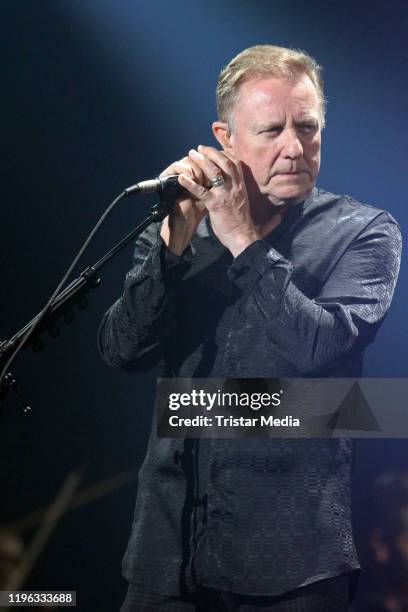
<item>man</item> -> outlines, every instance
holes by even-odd
[[[126,278],[124,294],[105,315],[99,334],[100,353],[111,366],[144,371],[159,363],[163,377],[359,377],[364,349],[371,342],[390,305],[399,267],[400,232],[390,214],[344,196],[337,196],[314,187],[320,166],[321,131],[324,125],[325,106],[320,66],[305,53],[264,44],[244,50],[222,70],[217,87],[218,118],[212,129],[223,150],[201,145],[165,170],[163,174],[180,174],[179,181],[192,195],[180,200],[162,224],[152,225],[136,243],[134,266]],[[359,568],[352,538],[350,500],[351,441],[344,439],[227,439],[195,440],[157,439],[154,419],[148,452],[140,473],[134,525],[124,563],[124,574],[131,584],[122,610],[282,610],[319,612],[348,609],[350,585]]]

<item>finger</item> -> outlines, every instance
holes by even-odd
[[[211,192],[202,185],[197,183],[185,174],[180,174],[179,179],[179,183],[191,193],[195,199],[202,201],[208,200],[212,196]]]
[[[201,153],[219,167],[220,167],[223,172],[225,176],[229,176],[233,179],[238,180],[242,178],[241,168],[238,160],[233,156],[223,151],[219,151],[213,147],[207,147],[199,145],[198,149],[200,154]]]
[[[197,165],[192,163],[188,156],[186,156],[180,160],[175,162],[165,169],[160,175],[160,177],[165,176],[184,173],[194,179],[195,174],[200,175],[201,171]]]
[[[192,171],[192,177],[191,177],[196,183],[204,185],[205,179],[204,173],[203,172],[197,163],[193,160],[189,158],[187,158],[191,167]]]
[[[219,178],[225,178],[222,173],[222,169],[207,157],[201,153],[193,149],[189,150],[189,158],[197,164],[210,182],[211,183],[215,180]]]
[[[223,150],[219,153],[227,158],[233,163],[236,170],[239,176],[239,177],[243,178],[243,170],[241,161],[235,156],[231,153]]]

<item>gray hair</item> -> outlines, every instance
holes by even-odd
[[[326,101],[324,96],[323,85],[322,68],[313,57],[304,51],[270,45],[257,45],[244,50],[237,55],[222,69],[218,80],[216,92],[218,119],[225,122],[232,128],[233,120],[232,114],[233,108],[238,99],[240,87],[244,82],[252,78],[270,76],[280,78],[294,79],[305,74],[310,78],[316,90],[320,102],[321,114],[321,127],[323,128],[325,124]]]

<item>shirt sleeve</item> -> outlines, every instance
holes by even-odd
[[[258,317],[268,339],[282,355],[298,369],[301,375],[310,375],[328,368],[352,352],[364,349],[373,339],[389,308],[399,272],[401,249],[401,235],[398,225],[387,213],[382,213],[363,230],[341,257],[316,296],[312,299],[304,295],[292,280],[293,265],[264,240],[255,241],[237,257],[228,272],[229,276],[242,290],[241,314],[246,315]]]
[[[123,294],[105,314],[98,331],[98,349],[103,359],[111,366],[131,370],[148,370],[155,366],[161,358],[163,342],[172,332],[176,324],[175,311],[175,293],[178,283],[191,264],[193,256],[192,246],[188,246],[180,257],[168,250],[160,235],[160,228],[158,224],[152,224],[137,238],[134,254],[134,266],[126,275]]]

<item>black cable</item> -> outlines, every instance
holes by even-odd
[[[71,273],[88,247],[94,236],[106,218],[121,199],[128,194],[124,191],[116,197],[107,208],[83,244],[61,281],[43,308],[40,312],[38,317],[34,324],[30,327],[16,348],[12,353],[1,372],[0,379],[0,390],[4,379],[11,364],[20,351],[24,346],[36,328],[46,315],[55,299],[58,295],[65,284]]]

